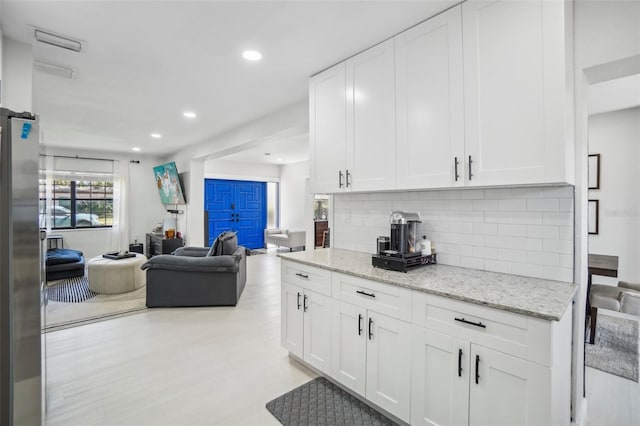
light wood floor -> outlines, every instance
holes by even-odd
[[[268,401],[313,378],[314,374],[289,359],[286,351],[280,347],[280,261],[273,254],[248,257],[248,284],[237,307],[153,309],[129,316],[45,334],[47,341],[47,384],[48,400],[47,425],[216,425],[251,424],[260,425],[279,424],[264,407]]]
[[[238,307],[152,309],[127,317],[47,333],[47,358],[48,426],[100,425],[279,425],[264,407],[268,401],[313,378],[313,373],[289,359],[285,350],[280,347],[280,261],[271,251],[268,255],[249,256],[248,261],[248,282]],[[587,368],[588,425],[640,425],[640,387],[637,383],[595,370]]]

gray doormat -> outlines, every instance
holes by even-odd
[[[318,377],[279,397],[267,403],[265,408],[285,426],[342,425],[347,426],[370,426],[387,425],[394,426],[398,424],[332,383],[323,377]]]
[[[77,303],[83,302],[96,296],[97,294],[90,290],[88,286],[88,278],[86,275],[81,277],[77,277],[60,280],[53,283],[49,283],[47,287],[47,296],[49,300],[60,302]]]
[[[586,344],[585,362],[587,366],[631,380],[638,382],[639,376],[638,336],[639,332],[638,321],[604,315],[599,312],[597,318],[595,344]]]

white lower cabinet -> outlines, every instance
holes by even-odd
[[[407,289],[345,274],[309,267],[282,260],[282,344],[289,352],[342,385],[405,422],[416,425],[570,425],[571,320],[573,315],[570,305],[559,321],[550,321]]]
[[[549,402],[548,398],[550,369],[534,363],[421,327],[413,326],[412,379],[412,400],[411,425],[534,425],[549,424]]]
[[[283,329],[285,333],[283,337],[283,346],[291,353],[324,373],[330,373],[331,345],[331,308],[332,302],[331,298],[292,284],[284,284],[283,323]]]
[[[332,377],[380,407],[408,423],[410,412],[410,395],[411,327],[409,323],[344,302],[335,301],[333,317],[333,350]]]

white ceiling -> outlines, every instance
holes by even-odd
[[[2,0],[0,23],[5,37],[34,44],[34,60],[77,68],[77,76],[71,80],[34,70],[34,112],[40,114],[46,137],[45,143],[50,146],[129,152],[132,146],[139,146],[145,154],[166,155],[192,144],[198,143],[307,97],[307,81],[309,76],[452,6],[458,0],[428,1],[191,1],[32,1]],[[34,42],[33,26],[85,41],[85,49],[78,53]],[[261,51],[264,59],[258,63],[248,63],[241,56],[242,50],[251,48]],[[260,146],[240,161],[256,158],[269,146]],[[194,120],[186,120],[181,114],[186,110],[194,110],[199,116]],[[149,137],[152,132],[162,133],[163,139],[157,140]],[[307,143],[295,138],[286,142],[292,145]]]

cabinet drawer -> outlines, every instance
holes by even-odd
[[[384,314],[392,317],[407,321],[411,321],[411,290],[391,285],[376,282],[335,272],[332,275],[332,292],[333,298]]]
[[[331,296],[331,271],[315,267],[293,262],[286,261],[282,260],[282,280],[287,283],[299,286],[327,296]]]
[[[412,323],[436,331],[441,332],[506,353],[544,365],[549,366],[551,361],[550,356],[551,322],[488,307],[441,297],[420,292],[413,292]]]

